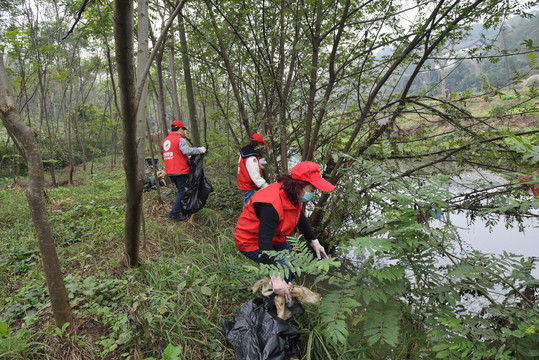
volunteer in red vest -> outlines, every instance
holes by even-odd
[[[266,159],[261,159],[259,151],[260,147],[269,145],[263,140],[263,135],[256,133],[250,138],[251,142],[240,150],[240,156],[238,161],[237,184],[238,189],[242,190],[244,199],[243,206],[244,207],[257,189],[266,187],[268,184],[262,176],[261,173],[263,168],[266,163]]]
[[[256,192],[243,210],[235,228],[235,240],[236,246],[243,255],[258,263],[271,264],[278,262],[284,266],[287,266],[284,260],[276,260],[263,251],[281,251],[285,250],[292,254],[292,248],[285,239],[297,227],[300,232],[310,243],[318,258],[322,257],[328,258],[324,248],[317,239],[302,210],[303,203],[312,199],[315,189],[325,192],[331,192],[335,187],[323,178],[318,164],[308,161],[303,161],[292,168],[289,174],[282,175],[276,182]],[[271,276],[273,292],[279,295],[290,296],[291,281],[294,279],[291,271],[290,276],[283,280],[277,275]]]
[[[168,176],[171,182],[175,184],[178,190],[175,202],[168,216],[171,219],[175,221],[182,221],[186,219],[181,213],[182,208],[181,203],[181,199],[183,195],[186,182],[188,178],[190,169],[189,164],[189,155],[202,154],[206,151],[205,147],[189,147],[184,135],[187,129],[182,121],[177,120],[172,122],[170,134],[165,138],[162,144],[165,172]]]
[[[536,183],[531,182],[526,185],[531,189],[532,193],[535,197],[539,197],[539,181],[534,182]],[[525,176],[520,178],[519,179],[520,182],[530,182],[531,179],[532,181],[532,176]],[[539,178],[539,168],[538,170],[533,172],[532,175]]]

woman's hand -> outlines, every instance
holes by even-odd
[[[315,239],[311,241],[311,245],[316,254],[317,258],[320,259],[322,255],[324,258],[328,258],[328,256],[326,253],[324,248],[320,243],[318,239]]]
[[[288,283],[285,281],[281,279],[279,275],[274,276],[273,274],[271,277],[272,289],[275,294],[285,296],[286,299],[289,300],[291,299],[290,290],[292,286],[292,283]]]

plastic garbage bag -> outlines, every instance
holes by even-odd
[[[240,308],[235,316],[235,322],[223,322],[223,327],[225,331],[227,341],[231,344],[235,352],[236,359],[241,360],[284,360],[288,359],[293,355],[299,352],[301,343],[300,335],[297,329],[291,325],[289,321],[282,320],[275,315],[275,306],[273,300],[259,298],[255,298],[246,303]]]
[[[203,167],[203,163],[204,153],[190,156],[190,171],[188,179],[186,183],[183,195],[181,200],[182,208],[182,212],[184,216],[194,213],[203,208],[210,193],[214,190],[209,179],[204,172]]]
[[[299,285],[293,286],[290,290],[291,300],[287,301],[284,296],[274,294],[270,278],[266,277],[254,283],[251,287],[251,291],[255,293],[261,290],[262,295],[269,297],[273,297],[277,315],[281,319],[286,320],[290,319],[293,315],[302,315],[305,311],[303,308],[302,303],[311,304],[318,304],[321,298],[320,295],[303,286]]]

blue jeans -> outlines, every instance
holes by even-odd
[[[188,179],[189,175],[187,173],[182,175],[169,175],[169,179],[175,184],[178,190],[175,202],[169,214],[169,218],[174,219],[179,217],[182,209],[181,200],[184,192],[185,184]]]
[[[240,251],[243,255],[254,261],[259,264],[262,263],[261,255],[262,251],[259,249],[249,252]],[[289,254],[293,254],[292,248],[286,240],[283,244],[279,245],[273,246],[273,250],[278,252],[280,251],[287,250]],[[290,282],[294,279],[294,274],[290,270],[288,277],[284,279],[286,282]],[[276,261],[284,267],[290,268],[289,264],[285,263],[285,259],[280,259]]]
[[[246,205],[251,197],[254,195],[255,191],[256,190],[242,190],[243,194],[243,207],[244,209]]]

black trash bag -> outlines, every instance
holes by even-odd
[[[300,335],[297,329],[288,322],[279,318],[275,314],[275,306],[272,300],[265,300],[261,298],[255,298],[246,303],[240,308],[235,316],[235,322],[222,322],[227,341],[231,344],[235,352],[236,359],[241,360],[285,360],[296,354],[300,351],[301,341]]]
[[[203,163],[204,153],[190,156],[190,171],[188,179],[185,186],[181,201],[182,207],[182,212],[184,216],[194,213],[203,208],[210,193],[214,191],[209,179],[205,174],[203,168]]]

